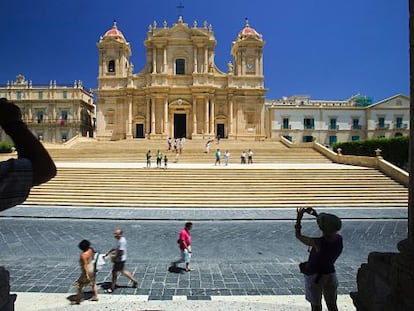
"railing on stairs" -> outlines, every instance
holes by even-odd
[[[280,137],[280,140],[282,143],[290,148],[312,148],[320,153],[325,156],[332,161],[336,163],[368,167],[377,169],[386,175],[392,178],[403,185],[408,187],[409,183],[409,173],[403,170],[389,162],[383,159],[383,158],[380,154],[382,150],[376,150],[377,155],[374,157],[362,156],[348,155],[344,155],[340,152],[340,148],[338,153],[333,152],[332,150],[317,142],[304,143],[294,144],[284,137]]]

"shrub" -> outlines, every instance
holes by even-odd
[[[3,141],[0,141],[0,153],[11,153],[13,150],[14,145],[11,143]]]
[[[336,153],[338,148],[342,148],[342,154],[347,155],[372,156],[376,156],[375,149],[382,149],[381,155],[384,159],[402,168],[406,168],[407,167],[409,152],[409,136],[400,136],[402,137],[386,138],[377,138],[361,141],[348,142],[336,143],[333,147],[333,149]]]

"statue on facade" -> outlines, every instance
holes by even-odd
[[[230,60],[227,65],[228,67],[228,73],[233,73],[234,68],[232,63]]]

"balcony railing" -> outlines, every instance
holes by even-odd
[[[291,129],[291,125],[290,124],[288,125],[282,125],[281,128],[283,130],[290,130]]]
[[[312,130],[316,127],[313,125],[304,125],[304,129],[307,130]]]
[[[362,130],[362,126],[360,125],[352,125],[351,128],[353,130]]]
[[[75,125],[79,125],[81,122],[81,120],[77,119],[70,119],[66,120],[60,119],[45,119],[41,120],[36,118],[34,119],[24,119],[23,121],[29,125],[49,125],[64,126],[71,125],[71,126]]]
[[[336,126],[329,126],[329,130],[332,130],[330,131],[335,130],[339,130],[339,125],[334,125]]]
[[[390,125],[388,124],[377,124],[376,127],[377,130],[382,130],[389,129],[390,127]]]

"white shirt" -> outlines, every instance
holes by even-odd
[[[121,257],[121,261],[126,261],[127,257],[127,249],[126,247],[127,243],[125,238],[123,237],[122,237],[118,240],[117,245],[117,252],[122,251],[123,251],[123,253]]]

